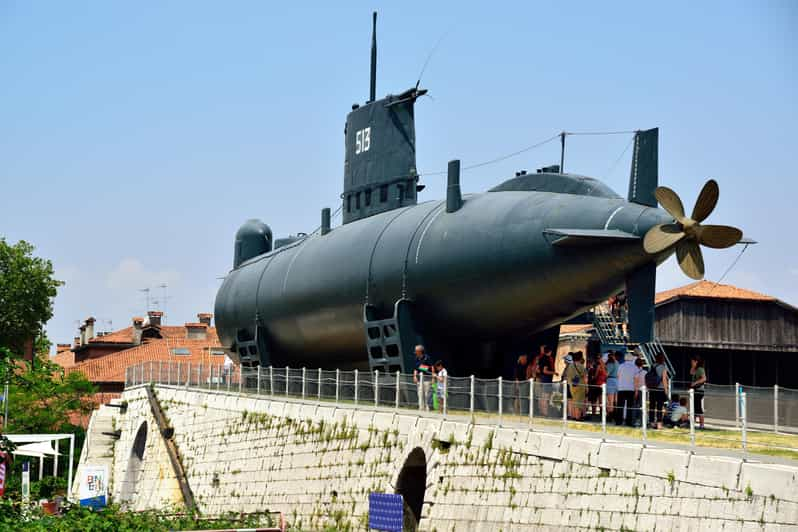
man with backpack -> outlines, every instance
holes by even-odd
[[[655,364],[648,371],[645,377],[645,381],[649,397],[649,417],[651,428],[662,429],[663,409],[667,399],[667,390],[669,390],[669,376],[668,371],[665,365],[665,359],[663,354],[657,354],[655,358]]]

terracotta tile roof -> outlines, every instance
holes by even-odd
[[[102,336],[97,336],[88,341],[91,343],[132,343],[132,338],[133,326],[106,334]]]
[[[692,297],[718,299],[744,300],[759,301],[779,301],[774,297],[730,285],[720,284],[705,280],[701,280],[687,285],[658,293],[655,297],[655,304],[660,304],[681,297]]]
[[[181,339],[186,337],[186,326],[199,327],[207,327],[207,333],[209,337],[216,337],[216,327],[209,327],[205,324],[199,323],[188,323],[184,325],[174,326],[164,326],[157,327],[162,337],[172,339]],[[88,342],[92,343],[131,343],[133,340],[133,326],[129,327],[100,336],[95,337]],[[144,327],[145,331],[148,328]]]
[[[170,361],[195,364],[208,364],[221,365],[224,361],[224,357],[216,355],[209,356],[208,347],[221,347],[214,327],[209,329],[208,339],[196,340],[189,340],[185,338],[185,327],[168,327],[181,330],[181,335],[177,338],[173,337],[175,331],[170,331],[161,339],[153,339],[145,340],[141,345],[126,349],[97,358],[86,360],[78,363],[67,369],[67,371],[82,371],[90,381],[97,383],[104,382],[114,382],[121,383],[125,381],[125,369],[142,362],[157,361]],[[188,349],[189,355],[177,355],[172,352],[176,348]]]

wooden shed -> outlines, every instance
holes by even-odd
[[[732,384],[736,382],[752,386],[771,386],[775,384],[798,389],[798,309],[773,297],[745,289],[704,280],[657,294],[655,301],[655,334],[664,346],[677,372],[677,380],[688,380],[689,358],[694,353],[704,357],[709,381],[715,384]]]

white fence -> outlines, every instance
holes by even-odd
[[[510,422],[525,422],[562,430],[589,430],[607,433],[608,426],[619,425],[635,429],[634,434],[645,442],[650,434],[650,424],[665,421],[668,415],[666,393],[660,390],[608,394],[606,386],[568,385],[565,381],[550,383],[450,376],[442,380],[426,375],[417,380],[410,374],[362,371],[264,367],[250,368],[169,361],[152,361],[129,367],[126,371],[126,387],[152,383],[215,390],[402,409],[436,410],[443,416],[469,416],[474,423],[499,425]],[[751,431],[798,432],[798,391],[779,387],[765,388],[706,385],[702,393],[684,389],[674,382],[672,394],[686,398],[688,414],[680,430],[672,433],[685,435],[685,443],[736,448],[745,451],[759,447],[798,453],[798,442],[788,446],[758,442],[748,436]],[[706,414],[706,423],[714,430],[700,431],[696,413],[702,403]]]

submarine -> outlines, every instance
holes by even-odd
[[[631,342],[643,344],[652,340],[656,267],[675,253],[683,272],[697,280],[705,274],[700,246],[727,248],[741,241],[743,233],[735,227],[703,224],[718,202],[719,190],[715,180],[706,182],[689,217],[677,193],[658,183],[658,128],[635,132],[628,193],[625,199],[596,178],[566,173],[556,164],[531,173],[520,172],[482,193],[463,195],[460,188],[460,161],[448,162],[446,198],[418,203],[418,195],[424,188],[416,167],[415,104],[427,91],[416,86],[395,95],[376,98],[376,12],[372,26],[370,96],[363,105],[353,105],[345,120],[344,186],[341,201],[342,224],[332,228],[330,208],[321,209],[321,227],[313,233],[275,240],[270,227],[258,219],[247,220],[235,234],[232,270],[225,277],[215,299],[216,326],[221,343],[235,361],[245,366],[298,366],[409,372],[413,369],[415,344],[424,344],[433,357],[444,359],[453,375],[499,376],[518,352],[529,352],[544,344],[556,346],[560,325],[624,289],[627,294]]]

